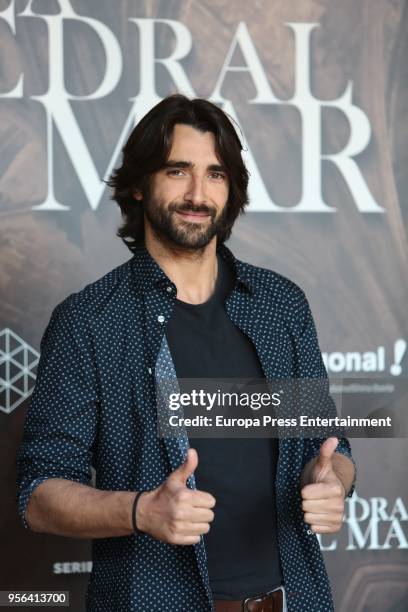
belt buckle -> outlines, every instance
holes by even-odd
[[[246,598],[243,602],[242,611],[243,612],[250,612],[250,611],[247,606],[247,604],[252,602],[261,603],[264,599],[268,597],[270,595],[267,593],[261,593],[261,594],[251,597]]]

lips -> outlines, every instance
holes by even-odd
[[[211,216],[210,213],[206,212],[181,211],[180,211],[176,211],[183,219],[195,222],[205,219],[210,216]]]

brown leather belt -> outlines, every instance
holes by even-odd
[[[247,598],[243,600],[214,600],[215,612],[282,612],[283,608],[283,594],[281,588],[268,594],[262,594],[255,597]]]

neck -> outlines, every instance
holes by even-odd
[[[166,244],[150,233],[146,231],[145,244],[148,251],[168,277],[177,286],[177,298],[182,301],[193,304],[199,304],[207,301],[214,291],[218,270],[216,251],[216,236],[206,246],[200,249],[188,250],[170,244]]]

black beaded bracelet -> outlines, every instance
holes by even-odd
[[[135,533],[140,533],[140,529],[137,527],[136,520],[136,507],[141,495],[145,491],[139,491],[136,495],[133,503],[132,510],[132,521],[133,529]]]

